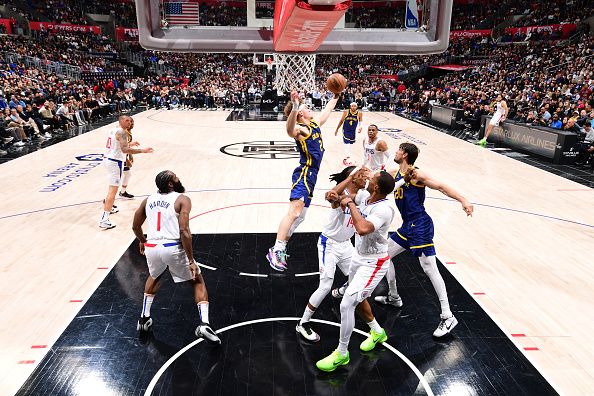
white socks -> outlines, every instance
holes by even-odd
[[[376,333],[380,333],[382,332],[382,328],[381,327],[375,318],[372,321],[367,323],[371,330],[375,331]]]
[[[125,170],[122,175],[122,186],[121,191],[122,193],[126,192],[126,189],[129,183],[130,177],[131,177],[131,173],[128,169],[127,171]]]
[[[286,248],[288,241],[280,240],[276,240],[276,242],[273,249],[282,251],[286,250]]]
[[[207,301],[200,301],[197,305],[199,312],[200,319],[202,323],[209,323],[209,302]]]
[[[301,319],[299,323],[301,325],[304,323],[309,322],[311,318],[315,312],[315,310],[312,310],[308,307],[310,306],[306,306],[305,310]]]
[[[104,211],[101,217],[100,221],[108,221],[109,219],[110,212],[106,211]]]
[[[419,259],[422,267],[425,272],[429,278],[437,294],[441,307],[441,316],[447,318],[452,316],[449,304],[446,287],[443,279],[438,269],[435,256],[426,256],[423,254]]]
[[[150,294],[144,294],[143,302],[143,306],[141,314],[144,317],[149,317],[150,315],[150,310],[155,296]]]

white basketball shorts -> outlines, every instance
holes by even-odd
[[[192,275],[189,266],[189,262],[186,254],[180,242],[165,242],[159,241],[159,243],[145,243],[145,254],[149,270],[150,276],[155,279],[161,275],[168,268],[173,280],[177,283],[187,281],[192,279]],[[198,267],[199,272],[200,274],[200,267]]]
[[[387,254],[385,257],[378,258],[366,256],[362,256],[355,252],[351,261],[349,279],[349,285],[344,294],[352,295],[356,295],[356,301],[361,302],[370,296],[373,291],[385,275],[389,266],[390,258]]]
[[[121,182],[122,173],[123,169],[123,162],[118,160],[114,160],[109,158],[103,158],[103,164],[106,170],[107,170],[108,182],[110,186],[119,186]]]
[[[497,113],[496,112],[490,121],[489,124],[494,126],[498,126],[502,117],[502,114]]]
[[[335,273],[337,266],[343,273],[343,274],[348,276],[351,259],[355,250],[350,240],[342,242],[338,242],[321,234],[318,241],[318,253],[320,278],[334,278]]]

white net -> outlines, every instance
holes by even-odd
[[[274,55],[276,67],[276,71],[275,82],[278,89],[288,93],[294,90],[304,93],[310,93],[316,88],[315,77],[315,64],[316,54],[303,55],[287,54],[279,54]]]

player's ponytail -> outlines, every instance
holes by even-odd
[[[332,181],[336,182],[336,184],[338,184],[345,180],[351,173],[355,168],[355,166],[349,166],[344,169],[339,173],[331,174],[329,178],[331,182]]]

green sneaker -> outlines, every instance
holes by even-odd
[[[370,336],[366,339],[360,344],[360,349],[365,352],[373,350],[377,344],[377,343],[381,343],[385,342],[388,338],[386,333],[383,327],[381,333],[378,333],[373,330],[370,330]]]
[[[346,355],[342,355],[338,350],[334,350],[330,355],[323,359],[319,360],[316,364],[317,368],[323,371],[327,372],[331,372],[335,370],[339,366],[348,364],[350,361],[349,352],[347,351]]]
[[[478,141],[477,144],[482,147],[486,147],[487,143],[486,139],[482,139]]]

